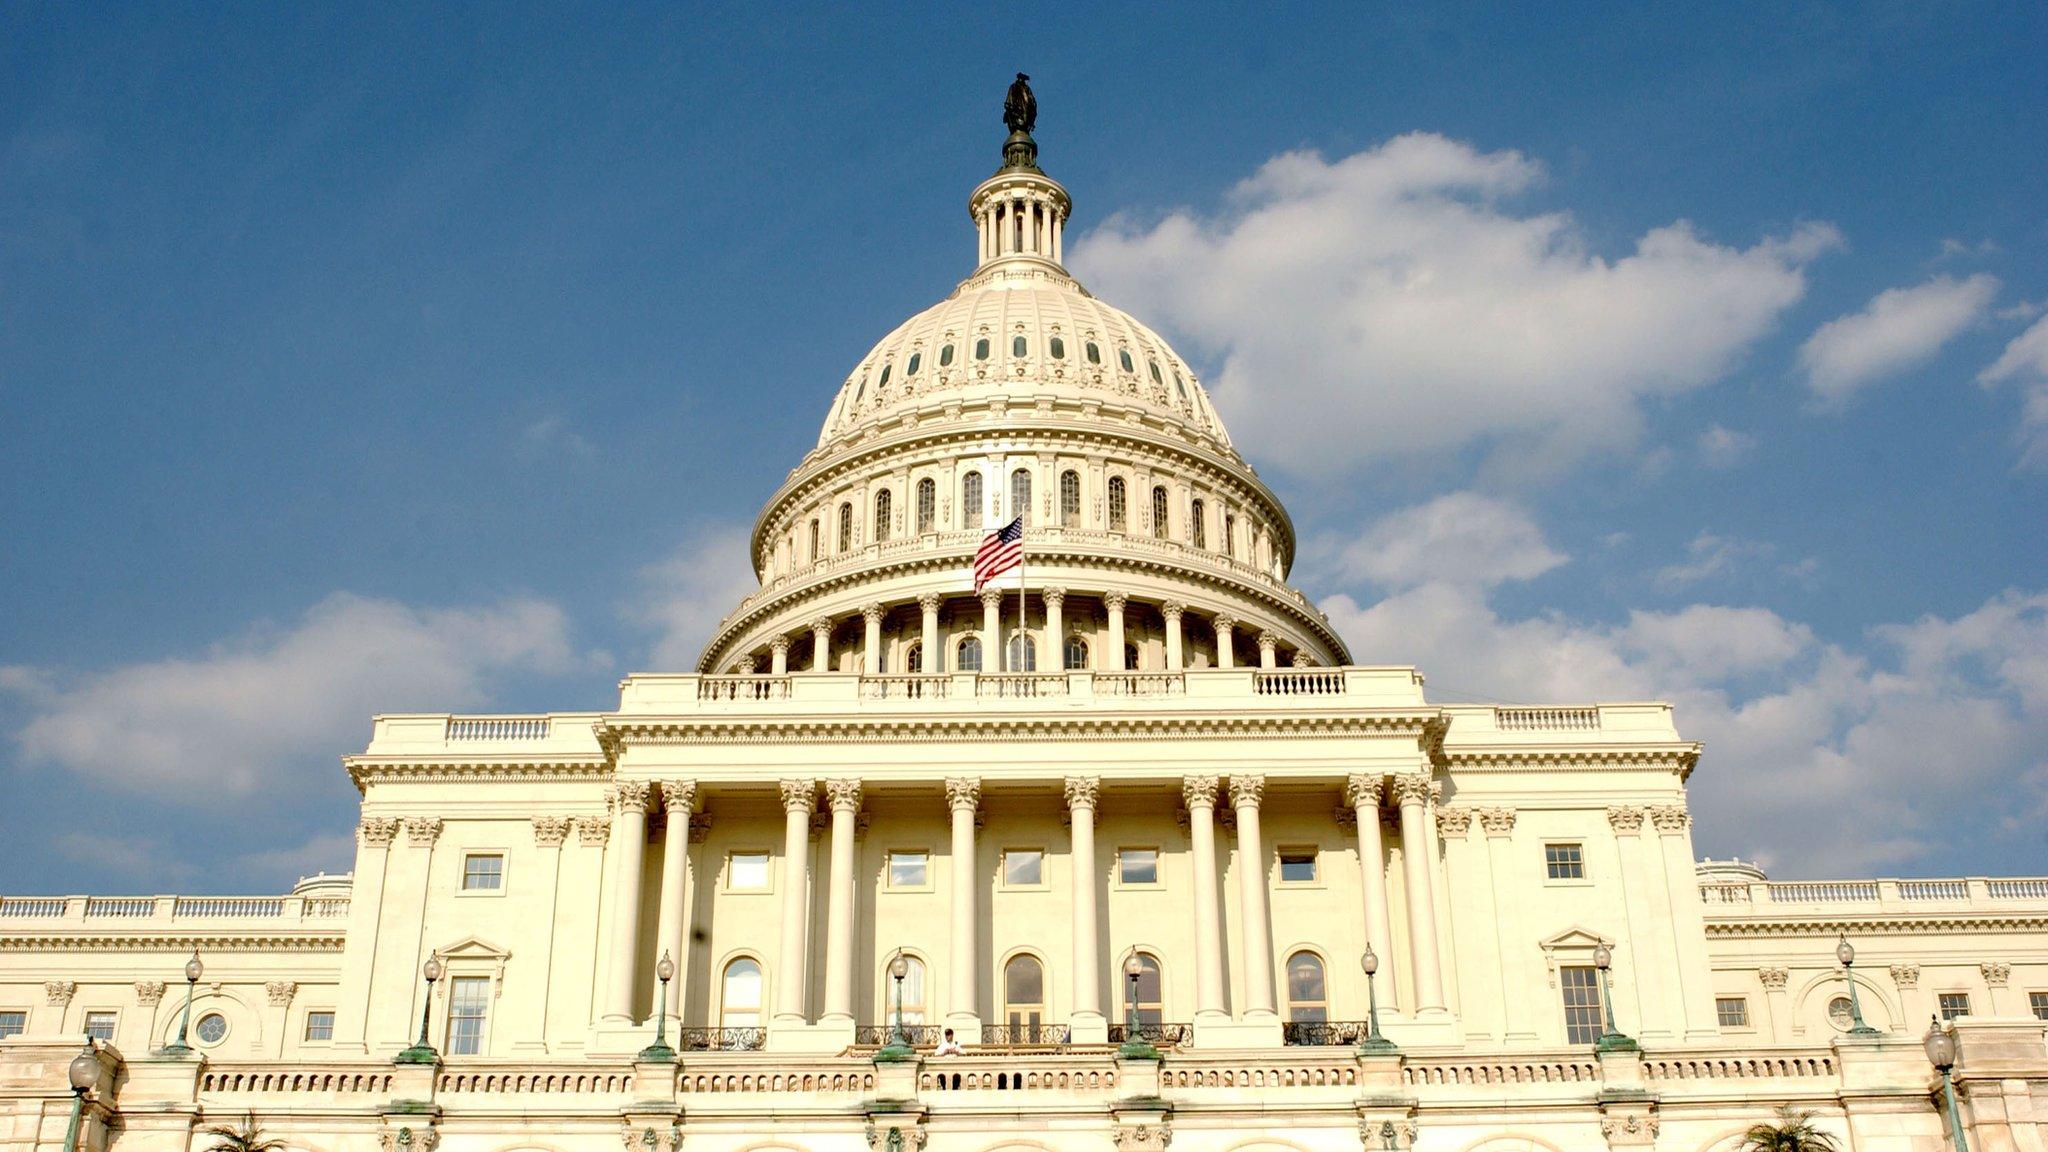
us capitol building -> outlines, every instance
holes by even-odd
[[[1013,93],[1001,168],[970,193],[976,266],[947,297],[882,337],[838,386],[816,444],[766,502],[751,540],[760,586],[722,621],[692,672],[630,675],[612,712],[533,715],[384,714],[346,769],[363,796],[353,874],[309,877],[284,897],[10,896],[0,899],[0,1152],[186,1152],[211,1146],[206,1126],[253,1123],[292,1152],[1302,1152],[1648,1149],[1724,1152],[1787,1103],[1856,1152],[1951,1149],[2040,1152],[2048,1135],[2048,878],[1773,881],[1743,862],[1695,862],[1685,783],[1701,758],[1663,702],[1502,707],[1431,703],[1417,669],[1362,664],[1288,578],[1297,544],[1288,512],[1237,451],[1193,370],[1153,330],[1088,293],[1061,264],[1070,194],[1038,167],[1031,108]],[[1026,570],[972,595],[970,564],[990,526],[1025,519]],[[1935,1017],[1948,1062],[1939,1072],[1922,1043]]]

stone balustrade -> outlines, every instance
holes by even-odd
[[[223,897],[143,896],[77,896],[0,896],[0,921],[56,926],[119,920],[124,928],[172,926],[230,927],[242,922],[261,922],[270,927],[296,925],[344,930],[352,902],[348,896],[227,896]]]
[[[1849,906],[1863,912],[1924,910],[1929,906],[1973,906],[2010,908],[2016,902],[2048,903],[2048,877],[2022,878],[1965,877],[1906,879],[1893,878],[1835,881],[1705,880],[1698,887],[1708,918],[1745,916],[1764,910],[1808,911]]]

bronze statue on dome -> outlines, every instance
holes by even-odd
[[[1036,101],[1028,82],[1029,78],[1027,74],[1019,72],[1007,92],[1004,104],[1004,124],[1013,132],[1030,133],[1035,126],[1036,110]]]

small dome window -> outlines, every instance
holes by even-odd
[[[1176,389],[1180,399],[1184,403],[1189,403],[1189,396],[1183,379],[1180,373],[1176,370],[1173,374]]]
[[[1012,343],[1012,356],[1018,358],[1026,357],[1028,346],[1026,337],[1020,334],[1014,337]]]
[[[1163,385],[1163,381],[1161,373],[1156,361],[1148,361],[1148,366],[1151,377],[1155,384]],[[884,381],[886,384],[887,370],[885,367],[884,376]]]
[[[906,377],[915,376],[919,371],[921,364],[921,352],[912,353],[906,368]]]
[[[1101,355],[1099,347],[1094,341],[1088,341],[1084,347],[1084,353],[1088,363],[1099,365],[1101,361]]]
[[[858,405],[864,397],[866,382],[865,373],[861,378],[854,399],[854,404]]]
[[[1128,373],[1135,371],[1134,364],[1132,359],[1128,350],[1119,348],[1119,360],[1123,371]]]
[[[939,358],[939,365],[942,367],[950,366],[953,360],[954,347],[950,342],[942,347]]]
[[[986,337],[976,340],[974,354],[976,359],[980,361],[986,361],[990,354],[990,342]]]
[[[1065,356],[1065,344],[1060,336],[1052,336],[1049,342],[1049,353],[1052,358],[1063,360]]]
[[[885,388],[889,381],[892,369],[892,365],[885,365],[878,382],[878,389]],[[1155,380],[1157,376],[1156,366],[1154,370]]]

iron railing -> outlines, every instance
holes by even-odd
[[[682,1051],[759,1051],[765,1046],[766,1030],[760,1027],[687,1027],[679,1029],[678,1048]]]
[[[1370,1028],[1367,1021],[1319,1021],[1315,1022],[1296,1021],[1283,1024],[1283,1043],[1292,1046],[1319,1046],[1356,1045],[1366,1037]]]
[[[982,1029],[981,1042],[986,1045],[1037,1046],[1065,1046],[1069,1041],[1069,1029],[1064,1025],[1040,1024],[985,1024]]]
[[[1193,1025],[1189,1023],[1162,1022],[1158,1023],[1141,1023],[1134,1027],[1122,1024],[1110,1025],[1108,1038],[1111,1043],[1122,1043],[1134,1037],[1161,1047],[1172,1047],[1191,1043],[1193,1036]]]
[[[906,1043],[915,1048],[934,1048],[943,1038],[944,1026],[933,1024],[904,1024],[902,1030]],[[857,1026],[854,1044],[881,1046],[893,1042],[896,1026],[889,1024],[872,1024]]]

